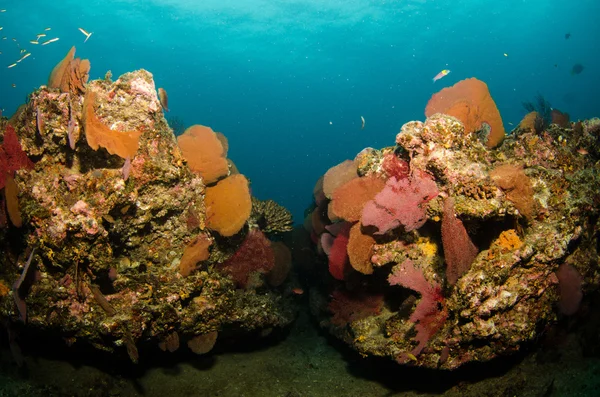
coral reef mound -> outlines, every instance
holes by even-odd
[[[456,104],[465,111],[474,103],[460,99],[464,93],[445,97],[442,109],[430,102],[428,113],[434,113],[425,122],[415,121],[404,124],[396,138],[396,145],[378,150],[365,148],[353,161],[345,163],[344,183],[330,186],[331,191],[324,195],[316,187],[314,207],[305,224],[310,232],[318,260],[309,275],[315,285],[310,294],[312,311],[323,327],[365,356],[385,356],[405,365],[429,368],[454,369],[471,362],[481,362],[516,352],[537,339],[542,331],[562,316],[574,315],[588,294],[597,289],[600,282],[598,267],[600,182],[597,123],[588,121],[565,128],[555,124],[538,133],[535,129],[519,130],[506,137],[499,147],[472,134],[485,114],[496,114],[497,110],[476,114],[474,119],[455,118],[438,112]],[[380,179],[377,193],[363,188]],[[486,89],[476,91],[482,98],[489,96]]]
[[[207,180],[190,169],[176,140],[163,115],[152,76],[148,71],[125,73],[114,82],[108,77],[90,82],[84,87],[87,94],[44,87],[39,88],[8,122],[0,121],[5,143],[13,155],[19,152],[11,141],[13,127],[22,151],[33,163],[11,165],[11,195],[20,207],[22,226],[6,218],[4,202],[1,208],[0,241],[4,254],[0,262],[0,318],[16,332],[24,327],[59,336],[69,343],[90,344],[99,349],[113,351],[136,362],[141,356],[140,345],[153,345],[172,352],[185,343],[195,352],[204,353],[221,340],[251,334],[261,335],[290,324],[295,316],[295,296],[290,292],[293,275],[279,269],[274,284],[267,283],[272,266],[255,273],[237,267],[236,252],[244,247],[246,235],[261,235],[263,244],[270,250],[268,238],[260,232],[260,225],[248,222],[252,204],[246,178],[240,174],[227,177],[210,189],[219,189],[234,180],[239,188],[224,193],[242,196],[235,202],[206,204],[211,196],[206,186]],[[242,270],[253,280],[239,288],[231,274],[238,275]],[[225,261],[229,272],[221,271]]]

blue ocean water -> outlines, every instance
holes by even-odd
[[[252,182],[253,194],[261,199],[271,198],[291,209],[297,222],[301,222],[304,208],[310,204],[313,184],[329,167],[353,156],[363,148],[390,146],[403,122],[424,118],[424,107],[433,93],[464,78],[476,77],[486,82],[499,108],[507,130],[514,128],[525,113],[522,103],[542,94],[554,107],[570,113],[572,120],[600,115],[600,81],[598,74],[600,39],[600,1],[517,0],[495,1],[471,0],[165,0],[15,1],[0,1],[0,77],[0,107],[5,115],[11,115],[31,91],[45,83],[52,68],[75,44],[78,57],[91,59],[91,78],[102,78],[109,69],[114,77],[143,67],[154,74],[157,87],[164,87],[169,94],[170,114],[180,118],[187,124],[205,124],[229,137],[229,156]],[[40,33],[48,34],[40,42],[56,37],[60,40],[44,46],[29,43]],[[432,79],[441,69],[450,69],[452,73],[433,84]],[[583,73],[571,75],[573,64],[584,65]],[[32,55],[11,68],[7,68],[29,51]],[[88,41],[78,28],[93,32]],[[367,122],[361,131],[361,115]]]

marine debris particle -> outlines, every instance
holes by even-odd
[[[94,109],[94,103],[96,99],[96,93],[90,90],[85,96],[83,108],[83,124],[88,145],[94,150],[98,150],[99,147],[103,147],[111,154],[115,154],[125,159],[134,157],[139,147],[139,138],[141,135],[141,131],[114,131],[102,123],[95,114]]]

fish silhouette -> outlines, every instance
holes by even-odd
[[[584,66],[580,64],[574,64],[571,71],[571,75],[575,75],[579,74],[584,70]]]

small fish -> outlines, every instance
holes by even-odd
[[[359,116],[361,117],[361,130],[364,129],[365,125],[365,118],[363,116]]]
[[[43,30],[47,31],[52,30],[50,29],[52,28],[48,27]]]
[[[21,54],[27,51],[25,50],[27,49],[21,49],[20,52]]]
[[[411,360],[416,362],[417,361],[418,361],[415,355],[411,353],[406,353],[407,357]]]
[[[12,88],[16,88],[16,84],[14,83],[10,86],[12,86]]]
[[[1,8],[0,13],[2,13],[6,12],[6,9],[2,9]]]
[[[450,73],[450,70],[445,69],[440,72],[433,78],[433,82],[437,82],[435,81],[439,80],[444,77]]]
[[[0,32],[3,28],[2,25],[1,27],[0,25]]]
[[[507,57],[508,57],[508,54],[507,53],[503,53],[504,56]]]
[[[30,40],[29,42],[32,44],[37,44],[35,45],[39,44],[39,41],[37,40]]]
[[[304,294],[304,290],[302,288],[296,287],[291,290],[293,294],[300,295]]]
[[[87,31],[82,28],[78,28],[81,33],[82,33],[86,36],[86,40],[85,38],[84,43],[86,42],[93,33],[93,32],[88,33]]]
[[[168,99],[167,92],[162,88],[158,88],[158,95],[160,103],[164,110],[167,112],[169,111],[168,106]]]
[[[25,59],[31,55],[31,53],[27,53],[21,57],[17,62],[20,62]]]
[[[579,148],[578,150],[577,148],[577,153],[579,153],[579,154],[584,156],[589,154],[589,152],[584,148]]]
[[[5,36],[1,38],[3,39],[1,40],[5,40],[8,38]]]
[[[12,68],[18,65],[16,64],[18,63],[14,63],[10,65],[9,64],[8,68]]]
[[[59,38],[55,38],[48,40],[44,42],[41,44],[42,46],[55,42],[59,40]]]
[[[41,37],[46,37],[46,34],[42,33],[38,34],[36,36],[39,41],[40,36]]]
[[[578,64],[573,65],[571,72],[571,75],[577,75],[581,73],[584,69],[584,67],[583,65],[578,63]]]

